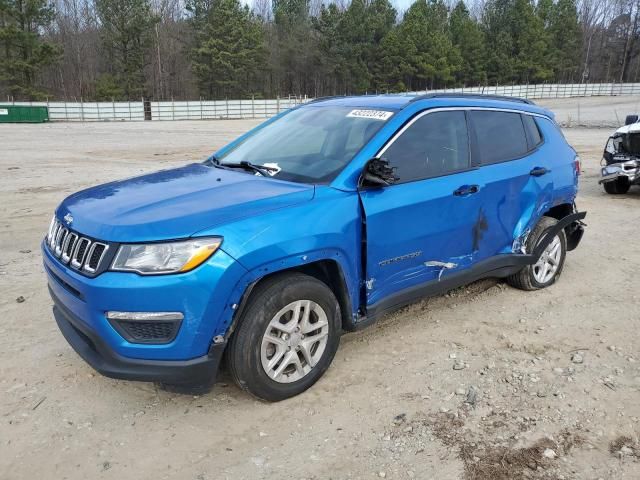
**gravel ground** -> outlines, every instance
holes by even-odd
[[[414,305],[386,317],[366,331],[346,335],[330,370],[309,392],[278,404],[261,403],[240,392],[224,373],[211,394],[195,397],[167,393],[149,384],[111,380],[97,375],[67,346],[52,318],[38,247],[54,207],[69,193],[91,185],[196,160],[258,122],[251,121],[90,124],[0,125],[0,313],[0,478],[229,479],[478,479],[640,479],[640,362],[638,318],[640,252],[635,251],[640,225],[640,188],[619,197],[606,196],[597,184],[599,158],[610,129],[568,128],[564,133],[584,159],[579,206],[588,211],[588,229],[579,249],[569,254],[560,282],[545,291],[525,293],[490,279]],[[627,99],[627,108],[616,99],[581,99],[582,122],[609,118],[630,113],[640,98]],[[576,101],[541,102],[566,118],[577,109]]]

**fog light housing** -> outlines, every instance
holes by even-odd
[[[174,340],[178,332],[184,316],[181,312],[135,312],[107,311],[106,317],[110,324],[124,339],[130,343],[155,344],[164,344],[169,343]]]

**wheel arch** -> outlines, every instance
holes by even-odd
[[[224,338],[229,339],[238,325],[247,304],[255,288],[262,283],[277,276],[281,276],[290,273],[302,273],[317,279],[327,285],[336,297],[340,307],[341,317],[341,323],[343,330],[353,330],[355,322],[353,302],[349,287],[349,279],[348,274],[338,260],[334,258],[320,258],[315,260],[295,265],[289,265],[280,261],[280,268],[262,267],[250,273],[251,280],[243,282],[245,286],[238,303],[235,307],[232,318]],[[352,292],[357,296],[359,292]]]
[[[543,216],[547,216],[557,219],[555,220],[560,220],[565,217],[575,212],[575,207],[573,203],[564,203],[553,206],[549,209],[543,213]]]

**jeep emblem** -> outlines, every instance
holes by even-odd
[[[71,224],[73,221],[73,216],[69,213],[67,213],[63,218],[67,225],[71,225]]]

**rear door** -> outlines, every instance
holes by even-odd
[[[366,270],[367,304],[371,305],[395,293],[469,266],[472,260],[473,240],[473,229],[478,217],[480,206],[475,197],[479,192],[478,171],[472,167],[470,159],[470,141],[465,112],[460,110],[424,112],[416,117],[396,135],[378,155],[390,163],[399,179],[396,184],[382,188],[363,189],[360,193],[366,219]]]
[[[549,169],[545,168],[547,162],[539,148],[543,142],[533,116],[521,113],[492,110],[476,110],[468,112],[475,142],[473,151],[474,161],[480,165],[480,182],[482,189],[478,199],[481,203],[482,228],[475,240],[474,250],[476,260],[486,259],[498,254],[509,253],[519,249],[518,239],[544,198],[549,197],[553,191],[553,185]]]

